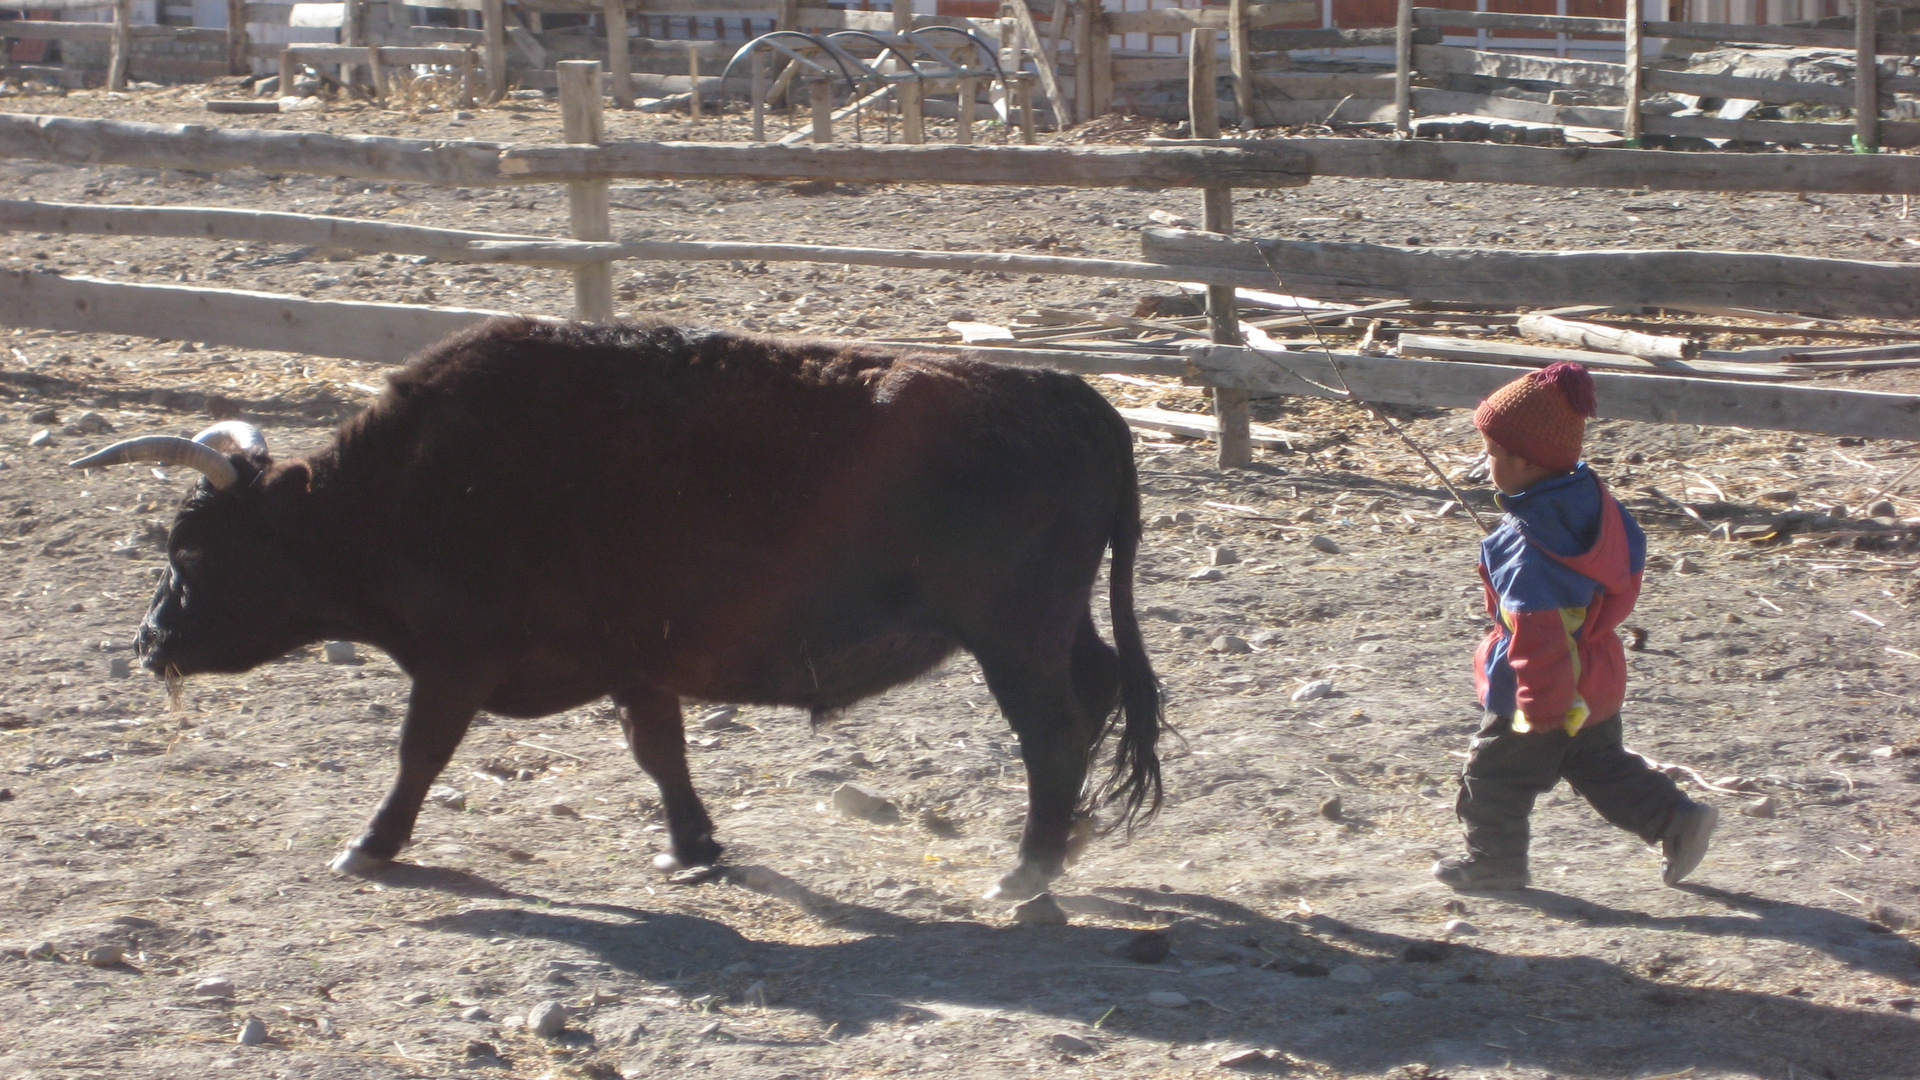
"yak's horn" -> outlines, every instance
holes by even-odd
[[[247,456],[267,453],[267,444],[261,431],[252,425],[240,421],[230,420],[217,423],[207,428],[194,437],[194,442],[206,445],[226,454],[238,453]]]
[[[238,480],[237,470],[227,456],[206,443],[170,435],[153,435],[118,442],[95,453],[69,463],[72,468],[91,468],[133,462],[149,462],[190,467],[206,476],[215,489],[226,489]]]

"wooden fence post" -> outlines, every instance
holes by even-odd
[[[812,115],[811,141],[816,144],[832,143],[833,137],[832,110],[832,82],[827,75],[816,75],[806,78]]]
[[[1093,107],[1092,48],[1096,20],[1101,11],[1101,0],[1081,0],[1081,7],[1075,16],[1072,42],[1075,76],[1075,115],[1088,120],[1096,114]]]
[[[1645,19],[1642,0],[1625,0],[1624,23],[1624,90],[1623,134],[1629,147],[1640,147],[1642,139],[1642,125],[1641,102],[1644,84],[1643,73],[1643,35]]]
[[[1229,42],[1231,73],[1233,78],[1236,126],[1245,131],[1253,126],[1253,90],[1250,53],[1248,0],[1231,0],[1229,8]]]
[[[1031,81],[1023,74],[1017,83],[1019,94],[1018,101],[1021,136],[1023,145],[1037,145],[1036,119],[1033,97],[1033,87]]]
[[[1213,28],[1194,28],[1189,34],[1189,100],[1191,137],[1198,139],[1214,139],[1220,136],[1217,83],[1216,32]],[[1252,463],[1249,398],[1246,390],[1213,388],[1214,413],[1217,421],[1216,462],[1222,468],[1244,467]],[[1207,305],[1211,340],[1218,344],[1242,345],[1234,286],[1212,285],[1207,287]],[[1229,186],[1203,188],[1203,229],[1228,236],[1233,232],[1232,190]]]
[[[973,140],[973,131],[976,115],[977,80],[968,73],[957,79],[958,90],[957,103],[956,144],[971,144]],[[969,67],[961,69],[969,73],[973,69]]]
[[[506,16],[504,0],[483,0],[482,23],[487,102],[491,104],[502,100],[506,94]]]
[[[563,138],[569,143],[598,144],[604,141],[604,117],[601,83],[601,65],[596,61],[563,61],[556,64],[563,125]],[[568,182],[568,194],[571,237],[578,240],[605,241],[611,238],[608,184],[605,180]],[[575,317],[583,321],[606,322],[613,318],[611,266],[609,262],[584,263],[574,269]]]
[[[767,52],[763,49],[756,49],[750,57],[751,139],[756,143],[765,141],[765,108],[768,78]]]
[[[1111,42],[1107,18],[1098,0],[1094,0],[1090,9],[1091,35],[1088,65],[1091,69],[1089,80],[1091,87],[1091,110],[1088,115],[1105,115],[1113,110],[1114,75]]]
[[[228,68],[231,75],[245,74],[249,71],[248,42],[245,11],[246,0],[227,0],[227,16]]]
[[[126,89],[131,36],[130,25],[130,10],[131,0],[115,0],[113,8],[112,33],[106,84],[109,91],[122,91]]]
[[[891,6],[892,18],[892,29],[894,34],[903,34],[913,28],[914,14],[912,0],[892,0]]]
[[[903,142],[910,145],[925,144],[925,134],[923,104],[923,88],[918,78],[909,78],[895,85],[895,96],[900,110]],[[910,63],[907,69],[910,73],[913,69]]]
[[[690,82],[689,109],[690,120],[697,123],[702,118],[702,103],[701,99],[699,41],[687,41],[688,66]]]
[[[1395,131],[1401,137],[1410,137],[1412,133],[1411,118],[1412,31],[1412,0],[1398,0],[1396,18],[1395,55]]]
[[[1853,139],[1855,152],[1875,153],[1879,145],[1879,104],[1877,54],[1878,9],[1876,0],[1855,0],[1855,41],[1856,63],[1855,88],[1855,132]]]
[[[634,107],[635,99],[632,87],[630,52],[626,0],[605,0],[603,7],[604,19],[608,41],[608,75],[613,99],[617,107],[628,110]]]

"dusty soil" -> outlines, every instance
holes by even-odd
[[[725,878],[675,887],[648,866],[660,842],[656,795],[626,756],[604,705],[528,723],[481,720],[444,779],[464,796],[428,807],[404,864],[369,882],[324,869],[387,785],[407,683],[382,655],[329,664],[318,647],[239,677],[194,679],[180,707],[126,664],[183,478],[127,468],[81,476],[61,464],[113,436],[197,430],[212,412],[258,422],[280,454],[312,449],[382,381],[373,366],[135,339],[15,330],[0,361],[0,633],[0,987],[0,1077],[588,1075],[752,1078],[1211,1075],[1248,1049],[1240,1067],[1310,1077],[1898,1079],[1920,1075],[1920,943],[1920,768],[1916,559],[1910,540],[1836,524],[1775,547],[1712,537],[1675,500],[1736,524],[1866,504],[1917,460],[1915,444],[1597,422],[1589,453],[1649,526],[1653,556],[1630,663],[1629,740],[1726,812],[1713,854],[1685,888],[1662,888],[1656,857],[1561,790],[1537,812],[1535,890],[1458,898],[1426,877],[1429,860],[1456,849],[1451,778],[1475,718],[1467,656],[1482,627],[1471,525],[1406,451],[1342,406],[1263,401],[1259,415],[1304,437],[1245,471],[1217,472],[1205,447],[1143,436],[1139,448],[1151,528],[1139,578],[1149,646],[1169,693],[1168,808],[1145,830],[1099,840],[1057,889],[1071,925],[1021,927],[979,896],[1010,863],[1023,799],[1017,749],[968,659],[813,730],[797,711],[690,712],[696,776],[730,848]],[[1736,247],[1902,259],[1916,250],[1898,199],[1597,193],[1335,181],[1238,202],[1246,232],[1395,242]],[[1178,193],[619,184],[619,234],[1132,255],[1150,210],[1197,215],[1198,199]],[[933,339],[956,314],[999,323],[1038,305],[1126,313],[1142,289],[921,272],[711,265],[624,270],[621,309],[770,329]],[[7,264],[123,278],[565,312],[570,290],[558,274],[197,243],[16,235],[0,238]],[[556,189],[443,192],[298,178],[206,177],[7,161],[0,174],[11,197],[266,207],[559,234],[565,201]],[[344,109],[255,120],[265,126],[556,142],[558,114],[547,102],[518,101],[464,118]],[[205,123],[189,91],[14,99],[14,109]],[[1458,475],[1474,458],[1465,414],[1408,413],[1406,428]],[[893,800],[903,823],[877,824],[832,812],[831,792],[849,781]],[[1203,409],[1193,389],[1096,379],[1117,402]],[[684,119],[610,114],[613,137],[690,137]],[[544,1001],[573,1007],[564,1035],[538,1038],[522,1019]],[[1142,964],[1128,946],[1146,928],[1166,935],[1170,956]],[[1238,555],[1213,582],[1191,579],[1220,545]],[[1332,695],[1295,703],[1295,689],[1322,677]],[[264,1023],[264,1043],[235,1044],[249,1018]],[[1912,386],[1896,372],[1857,385]]]

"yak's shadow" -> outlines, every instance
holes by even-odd
[[[810,1014],[843,1039],[957,1010],[1004,1010],[1054,1018],[1098,1044],[1108,1033],[1156,1041],[1170,1053],[1191,1054],[1195,1042],[1264,1047],[1344,1072],[1371,1072],[1419,1061],[1434,1069],[1520,1067],[1582,1077],[1718,1068],[1757,1076],[1822,1075],[1837,1078],[1895,1075],[1885,1063],[1920,1060],[1920,1021],[1898,1013],[1848,1008],[1754,990],[1662,982],[1596,956],[1522,956],[1374,930],[1322,915],[1274,917],[1230,899],[1205,894],[1111,888],[1061,899],[1066,907],[1124,925],[1010,926],[912,916],[834,898],[765,866],[742,866],[697,889],[745,889],[783,902],[842,933],[820,945],[752,940],[719,920],[616,903],[581,903],[521,893],[462,872],[395,866],[384,883],[506,901],[423,921],[423,927],[486,939],[546,940],[587,954],[591,971],[661,984],[721,1015],[766,1001],[776,1008]],[[1555,917],[1660,930],[1694,938],[1764,937],[1847,953],[1843,938],[1886,940],[1862,920],[1816,908],[1696,887],[1694,892],[1750,914],[1662,917],[1626,912],[1538,889],[1503,897]],[[1172,942],[1173,957],[1162,965],[1133,963],[1126,950],[1142,923],[1157,924]],[[1151,990],[1179,990],[1194,1003],[1186,1009],[1155,1008],[1144,999]],[[1842,956],[1868,970],[1906,980],[1920,973],[1893,960],[1877,965]],[[1365,969],[1371,981],[1356,984],[1326,975],[1350,965]]]

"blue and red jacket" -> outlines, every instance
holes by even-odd
[[[1578,731],[1585,722],[1606,720],[1620,709],[1625,692],[1625,655],[1616,628],[1632,610],[1641,587],[1646,548],[1644,532],[1584,462],[1569,474],[1546,480],[1519,494],[1496,497],[1505,514],[1500,527],[1482,541],[1479,569],[1485,586],[1487,610],[1497,623],[1476,652],[1475,683],[1484,710],[1515,715],[1515,729]]]

